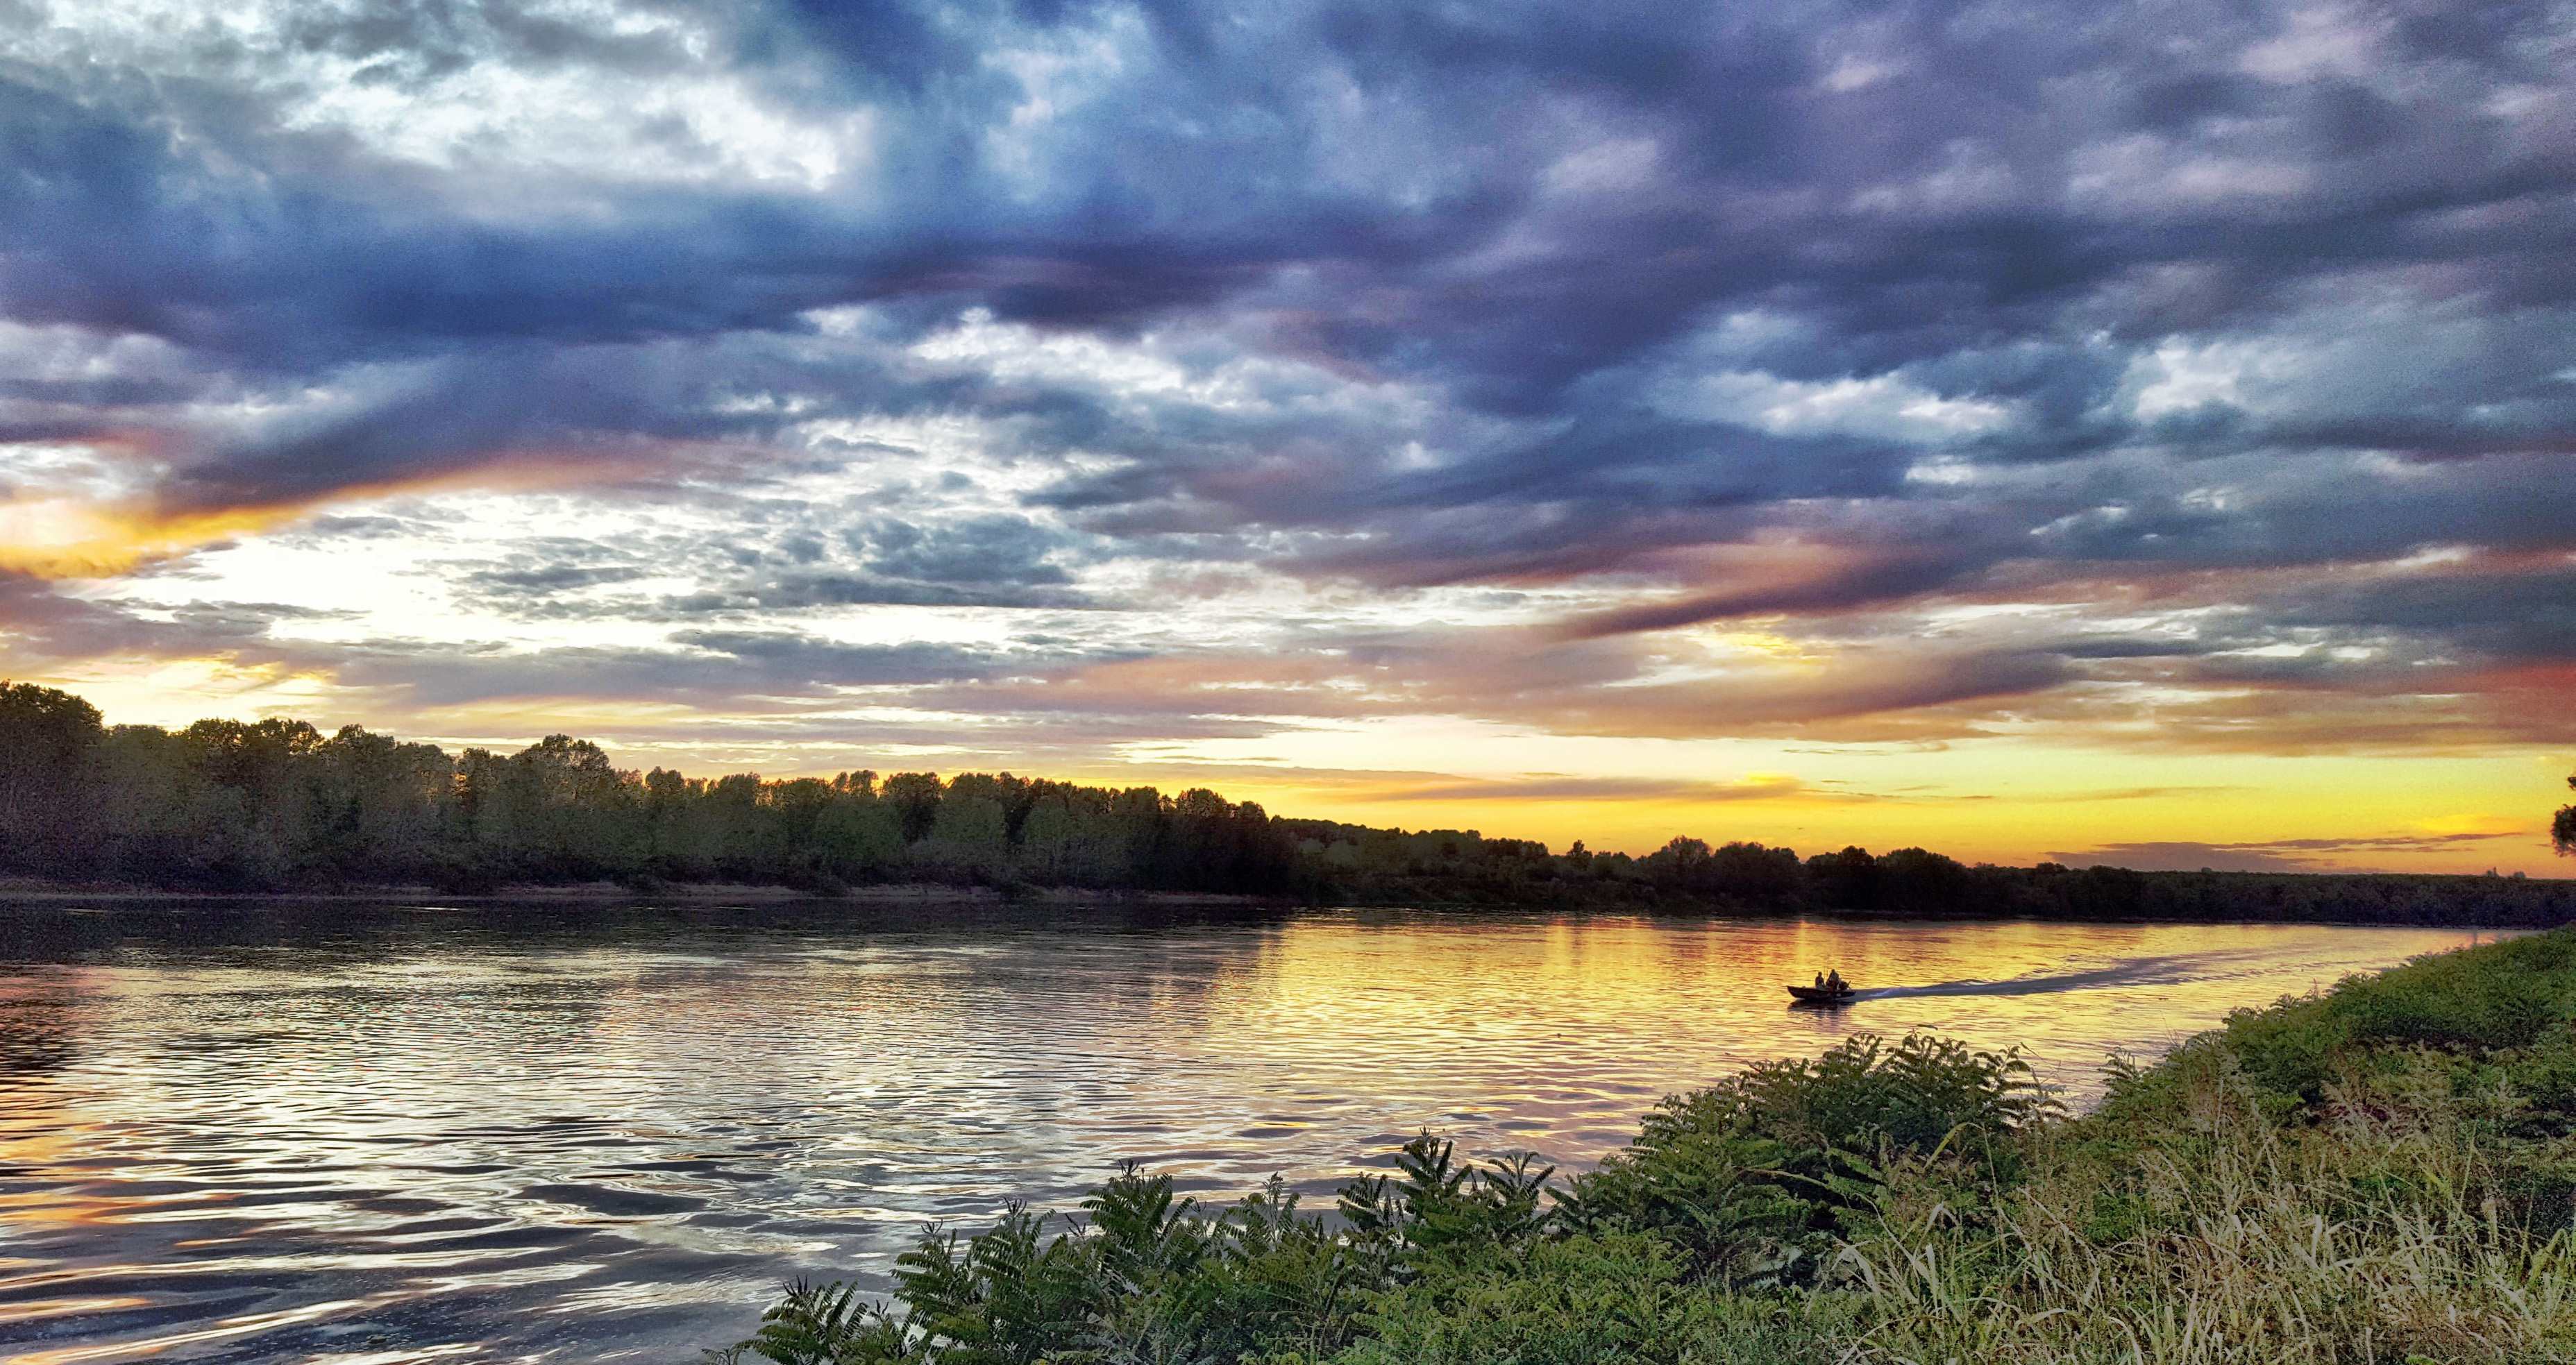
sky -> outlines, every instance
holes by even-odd
[[[2562,873],[2544,833],[2576,753],[2576,15],[2542,4],[1959,0],[1513,3],[644,0],[0,0],[0,675],[81,691],[119,723],[280,714],[498,747],[568,730],[634,767],[797,773],[985,770],[1217,790],[1288,813],[1645,851],[1678,833],[1824,849],[1923,845],[1973,861]]]

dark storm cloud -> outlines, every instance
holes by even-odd
[[[857,648],[786,633],[700,636],[674,639],[688,650],[568,646],[533,652],[444,648],[392,641],[335,652],[339,677],[353,686],[399,688],[409,704],[430,707],[467,704],[500,698],[605,697],[710,706],[728,705],[745,696],[817,699],[836,687],[884,686],[967,679],[996,672],[1003,666],[990,652],[933,644]]]
[[[710,592],[666,600],[662,605],[672,612],[754,609],[772,611],[873,604],[891,605],[1050,608],[1077,607],[1087,604],[1079,595],[1048,589],[994,583],[960,584],[828,574],[811,576],[783,575],[771,582],[738,585],[729,592]]]
[[[1063,569],[1047,561],[1047,555],[1066,539],[1020,516],[988,515],[927,529],[905,521],[883,520],[844,533],[853,548],[864,547],[866,566],[888,576],[950,585],[1057,585],[1071,581]]]
[[[1859,603],[1903,596],[1936,586],[1956,576],[1958,564],[1941,556],[1928,554],[1833,568],[1786,583],[1747,586],[1668,603],[1620,609],[1579,624],[1580,633],[1601,635],[1665,629],[1721,619],[1770,613],[1824,611]]]
[[[862,604],[1076,608],[1093,605],[1087,595],[1070,587],[1072,576],[1054,557],[1082,558],[1083,548],[1072,535],[1017,515],[992,513],[939,520],[861,514],[856,523],[792,528],[757,556],[740,552],[732,573],[707,575],[711,587],[695,597],[667,602],[674,610],[750,609],[774,612]]]
[[[22,439],[114,438],[152,450],[150,501],[167,510],[304,504],[343,491],[539,465],[593,480],[741,476],[815,451],[797,425],[835,416],[977,419],[993,447],[1056,468],[1006,511],[890,506],[798,533],[768,525],[739,562],[691,564],[692,593],[617,596],[642,560],[548,555],[464,573],[459,591],[511,610],[708,617],[862,603],[1074,607],[1084,557],[1178,553],[1392,586],[1624,574],[1666,590],[1571,625],[1593,639],[1763,614],[1814,617],[2133,564],[2164,574],[2393,559],[2442,543],[2541,556],[2576,548],[2576,86],[2559,61],[2571,20],[2547,5],[1913,2],[1882,5],[1126,5],[1025,0],[975,4],[675,4],[611,26],[516,4],[290,6],[270,29],[141,38],[64,4],[0,54],[0,308],[11,321],[160,338],[184,358],[78,365],[0,358],[0,427]],[[2562,570],[2525,562],[2362,589],[2260,585],[2224,632],[2173,646],[2210,680],[2342,676],[2353,642],[2507,661],[2566,657]],[[844,143],[832,170],[788,174],[689,109],[540,108],[432,152],[320,101],[342,87],[456,106],[476,73],[619,91],[719,83],[764,116]],[[917,350],[972,309],[1031,344],[1073,335],[1157,352],[1196,382],[1245,357],[1302,370],[1227,401],[1119,385],[1113,364],[1035,369]],[[1906,673],[1891,702],[2018,695],[2159,648],[2131,640],[2017,645]],[[856,677],[908,664],[708,625],[742,667]],[[617,154],[566,166],[543,152],[578,132]],[[1767,573],[1706,551],[1798,543]],[[1754,721],[1840,710],[1739,696]],[[1672,718],[1647,691],[1625,724]],[[2245,655],[2290,640],[2315,656]],[[859,308],[841,332],[813,313]]]
[[[737,498],[721,535],[664,531],[518,538],[497,560],[436,560],[421,569],[460,601],[480,610],[524,621],[627,620],[703,623],[709,618],[774,619],[783,614],[864,604],[1085,609],[1096,605],[1055,558],[1081,559],[1090,548],[1083,539],[1015,515],[995,513],[906,521],[844,507]],[[648,580],[685,578],[693,589],[677,594]]]
[[[1005,660],[992,650],[919,643],[892,645],[849,645],[791,632],[683,631],[671,636],[674,643],[696,647],[780,678],[830,686],[876,686],[948,681],[989,675],[1004,666]]]
[[[2435,575],[2397,577],[2365,585],[2337,584],[2321,586],[2273,607],[2272,618],[2289,626],[2384,627],[2453,639],[2494,657],[2515,660],[2576,660],[2576,567],[2561,563],[2522,572],[2457,571]]]
[[[437,212],[437,187],[408,172],[279,128],[267,89],[141,92],[112,73],[26,70],[7,89],[23,183],[5,204],[12,233],[44,249],[61,312],[96,321],[167,316],[172,331],[274,320],[403,346],[462,336],[596,337],[707,331],[855,298],[978,297],[1014,317],[1129,320],[1261,283],[1273,299],[1325,304],[1317,335],[1343,356],[1412,368],[1415,350],[1499,404],[1554,411],[1556,389],[1696,326],[1711,303],[1789,303],[1823,320],[1807,374],[1866,372],[2031,334],[2076,300],[2134,322],[2191,301],[2193,325],[2275,316],[2278,290],[2335,265],[2440,260],[2492,272],[2559,272],[2530,225],[2481,219],[2552,191],[2554,74],[2532,50],[2556,22],[2544,8],[2503,6],[2469,38],[2364,6],[2343,12],[2376,74],[2248,56],[2301,38],[2288,9],[1903,6],[1854,11],[1669,6],[1287,7],[1256,23],[1158,4],[1114,75],[1041,133],[1034,171],[1016,178],[979,142],[1032,93],[985,58],[994,48],[1076,42],[1129,11],[1109,6],[888,6],[704,12],[728,50],[694,60],[664,44],[553,25],[541,42],[513,6],[467,6],[437,23],[395,6],[299,19],[288,44],[364,53],[388,83],[480,63],[661,71],[711,64],[784,99],[887,107],[885,209],[863,212],[827,196],[613,189],[613,225],[500,228]],[[2514,123],[2469,97],[2528,82],[2541,113]],[[2194,162],[2281,168],[2277,186],[2256,175],[2157,178]],[[1283,263],[1352,271],[1347,283],[1272,281]],[[169,137],[167,119],[224,139],[221,159]],[[1652,165],[1629,169],[1601,146],[1651,141]],[[2194,289],[2139,280],[2161,268],[2214,276]],[[1475,260],[1513,230],[1534,236],[1528,251]],[[144,280],[186,287],[151,307]],[[43,295],[28,265],[13,295]]]
[[[464,593],[500,597],[527,597],[550,596],[570,590],[631,581],[643,575],[644,571],[636,567],[583,568],[562,565],[540,568],[480,569],[457,575],[449,581]]]

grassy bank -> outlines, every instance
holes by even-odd
[[[766,1316],[757,1337],[713,1356],[749,1362],[1341,1362],[1690,1362],[1701,1365],[1897,1362],[2576,1362],[2576,930],[2562,930],[2435,957],[2236,1017],[2150,1066],[2115,1068],[2104,1103],[2081,1117],[2057,1112],[2016,1061],[1932,1038],[1854,1039],[1819,1059],[1761,1065],[1708,1090],[1666,1100],[1599,1169],[1564,1179],[1522,1162],[1467,1166],[1429,1135],[1408,1146],[1394,1175],[1353,1181],[1326,1219],[1275,1186],[1220,1210],[1174,1199],[1168,1178],[1132,1171],[1095,1191],[1082,1218],[1059,1223],[1019,1210],[979,1234],[937,1233],[901,1259],[895,1299],[879,1306],[842,1287],[799,1286]]]

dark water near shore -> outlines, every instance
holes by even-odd
[[[1478,1154],[1530,1148],[1572,1167],[1620,1143],[1653,1100],[1760,1059],[1817,1052],[1849,1032],[1933,1028],[1982,1046],[2023,1045],[2043,1077],[2083,1103],[2108,1052],[2149,1055],[2243,1007],[2470,941],[2470,931],[2377,928],[1706,921],[1354,912],[1276,916],[952,909],[438,910],[392,907],[0,907],[0,1364],[136,1359],[316,1362],[686,1360],[746,1332],[780,1280],[799,1274],[876,1276],[928,1219],[982,1221],[1014,1195],[1063,1205],[1125,1157],[1178,1171],[1189,1189],[1231,1196],[1275,1172],[1320,1193],[1429,1124]],[[1790,1011],[1779,986],[1832,964],[1872,992],[1840,1012]]]

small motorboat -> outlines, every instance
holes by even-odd
[[[1799,1003],[1821,1005],[1837,1005],[1849,1002],[1856,994],[1856,990],[1846,982],[1836,987],[1823,987],[1790,985],[1785,988]]]

